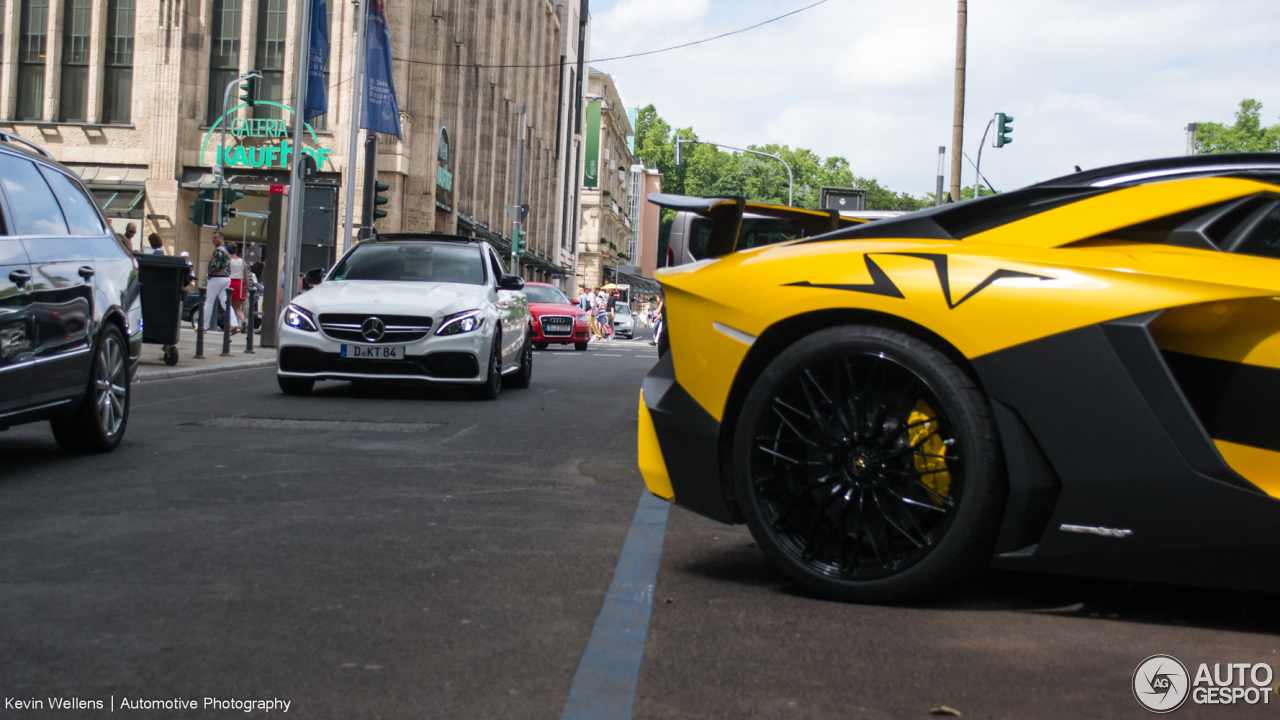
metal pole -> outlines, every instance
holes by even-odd
[[[789,180],[789,189],[788,206],[793,206],[793,188],[794,184],[792,171],[789,164],[778,155],[724,145],[722,144],[697,140],[679,140],[678,138],[677,143],[690,144],[707,144],[740,152],[752,154],[770,158],[777,160],[783,164],[787,169]]]
[[[514,203],[517,208],[513,224],[512,253],[512,274],[519,275],[519,267],[520,257],[517,251],[522,223],[522,198],[526,133],[526,106],[521,104],[518,108],[518,122],[519,126],[517,146]]]
[[[198,321],[196,343],[196,349],[194,359],[204,359],[203,351],[204,345],[204,335],[206,326],[204,314],[204,308],[207,296],[207,288],[200,288],[198,292]]]
[[[358,10],[357,49],[349,126],[349,138],[347,158],[347,179],[344,222],[343,252],[351,241],[354,226],[354,214],[357,148],[359,141],[359,129],[364,88],[363,76],[364,72],[367,19],[367,0],[360,0]]]
[[[231,305],[231,289],[230,285],[222,295],[224,313],[223,324],[222,357],[230,357],[231,353],[230,332],[234,315],[234,311]]]
[[[1196,154],[1196,136],[1198,124],[1193,122],[1188,124],[1186,127],[1187,137],[1187,155],[1192,155]]]
[[[960,197],[962,164],[963,132],[965,92],[966,48],[967,22],[967,0],[958,0],[958,4],[953,123],[952,154],[950,192],[952,201],[958,201]]]
[[[935,206],[941,206],[943,202],[942,196],[944,185],[945,146],[938,147],[938,162],[935,199]]]
[[[246,335],[246,348],[243,354],[256,354],[253,347],[254,327],[256,312],[256,288],[250,287],[247,298],[247,304],[248,310],[246,323],[248,328],[243,328]]]
[[[301,4],[301,23],[297,59],[297,68],[295,80],[295,103],[292,135],[293,139],[290,192],[286,237],[286,270],[282,301],[282,309],[294,298],[297,291],[298,266],[300,259],[301,219],[305,193],[303,140],[305,131],[305,114],[309,61],[311,0],[304,0]]]
[[[227,112],[231,94],[234,88],[247,79],[252,78],[261,78],[260,74],[256,72],[247,73],[228,83],[224,91],[224,99],[222,107],[222,115],[220,119],[221,129],[221,136],[219,150],[219,156],[216,162],[219,194],[219,212],[216,219],[216,225],[220,231],[223,226],[223,220],[224,214],[221,207],[224,186],[226,153]]]
[[[988,123],[984,131],[977,154],[977,159],[975,163],[975,199],[980,198],[980,189],[982,181],[982,176],[980,170],[980,166],[982,151],[985,144],[986,138],[992,125],[995,121],[993,117]]]

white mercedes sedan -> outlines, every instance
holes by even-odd
[[[353,246],[316,287],[296,297],[279,319],[278,382],[286,394],[307,394],[318,380],[451,383],[467,385],[478,399],[496,399],[502,386],[527,388],[532,374],[531,317],[521,278],[507,274],[498,253],[488,243],[470,238],[436,234],[384,234]]]

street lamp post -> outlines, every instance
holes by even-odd
[[[782,163],[786,168],[788,173],[789,183],[788,206],[793,206],[793,192],[794,184],[792,170],[787,162],[778,155],[724,145],[711,142],[696,140],[687,140],[676,137],[676,164],[680,165],[681,155],[680,148],[681,144],[705,144],[713,146],[775,159]]]
[[[252,78],[261,79],[261,74],[256,71],[251,71],[229,82],[224,91],[224,99],[222,107],[221,126],[221,136],[218,157],[214,169],[218,181],[219,197],[220,205],[223,197],[226,155],[227,112],[231,94],[234,88],[243,82]],[[220,206],[216,224],[219,230],[223,227],[223,214]]]

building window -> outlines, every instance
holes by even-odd
[[[126,124],[131,121],[132,75],[135,17],[135,0],[108,0],[107,11],[107,27],[103,106],[103,122]]]
[[[19,65],[18,96],[16,120],[42,120],[47,40],[48,0],[22,0],[19,31],[19,44],[18,61]]]
[[[226,84],[240,76],[239,66],[241,19],[241,0],[213,0],[212,29],[207,117],[207,124],[211,126],[221,117]],[[231,108],[235,106],[235,99],[233,95]]]
[[[64,9],[59,112],[59,120],[63,122],[83,122],[87,120],[88,91],[88,68],[90,45],[91,0],[65,0]]]
[[[326,21],[329,28],[330,51],[326,59],[324,67],[324,82],[326,89],[326,97],[331,108],[335,100],[331,96],[330,85],[330,68],[333,51],[332,44],[334,39],[333,20],[333,12],[334,2],[326,2],[327,17]],[[314,130],[328,130],[328,113],[310,119],[309,123]]]
[[[286,34],[287,8],[287,0],[260,0],[258,8],[257,31],[256,64],[263,77],[260,83],[259,100],[282,103],[284,98],[284,61]],[[281,118],[281,108],[271,105],[262,105],[255,109],[254,116],[258,118]]]

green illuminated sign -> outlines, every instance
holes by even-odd
[[[221,138],[221,123],[228,121],[227,134],[241,141],[245,138],[280,139],[279,145],[266,144],[253,146],[239,144],[228,148],[224,159],[220,143],[215,142],[213,149],[215,156],[213,164],[231,168],[235,167],[289,170],[295,148],[290,144],[288,123],[281,119],[259,118],[246,119],[234,117],[234,112],[247,105],[243,104],[230,109],[210,127],[205,136],[201,149],[201,159],[205,158],[212,137],[216,134]],[[322,167],[333,150],[320,147],[314,131],[309,124],[303,123],[316,148],[301,148],[302,152],[312,157],[318,167]],[[293,109],[282,104],[269,101],[258,101],[258,105],[275,106],[292,113]]]

